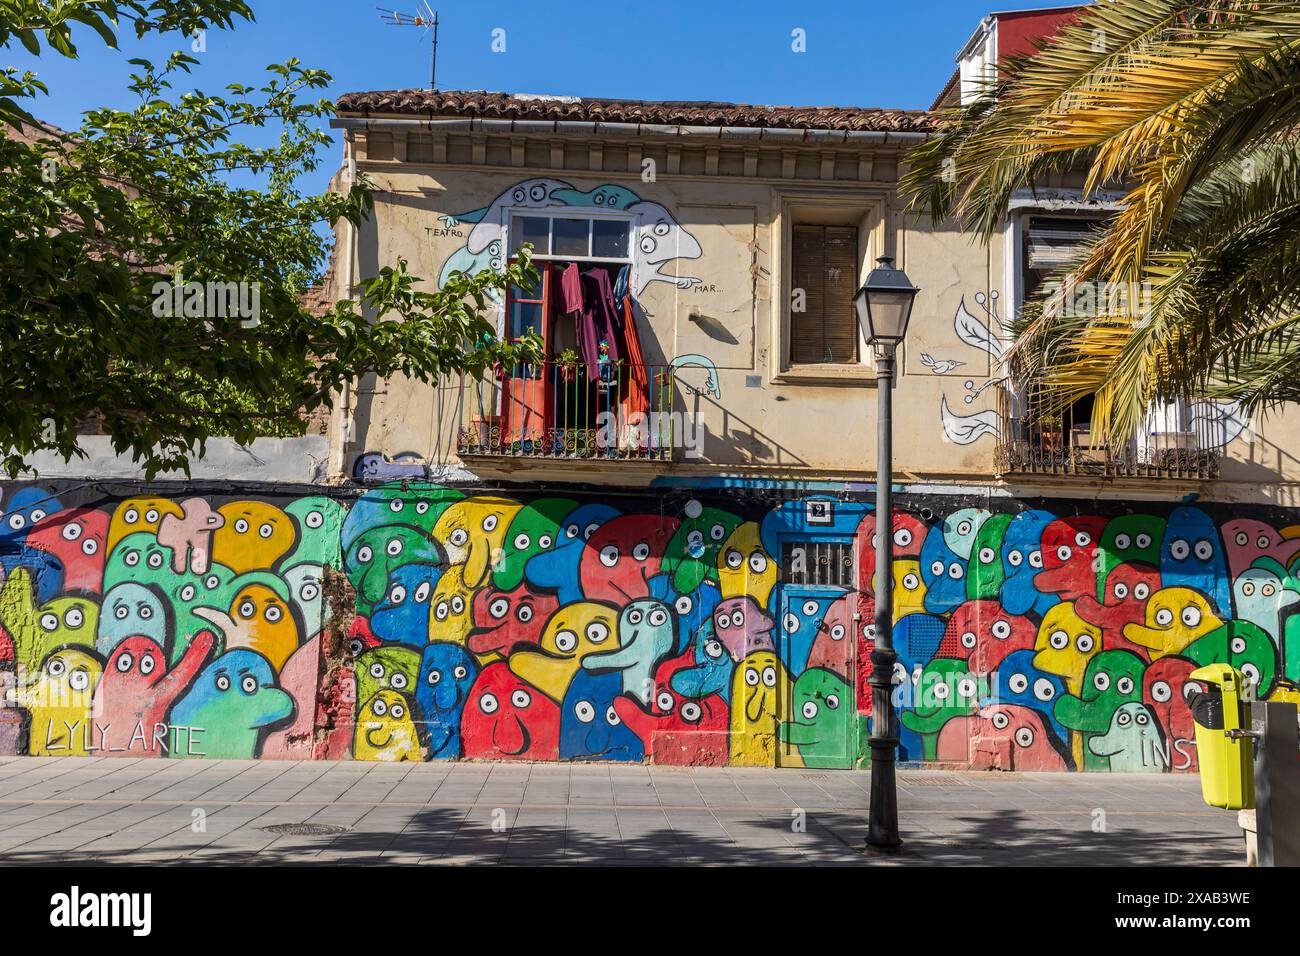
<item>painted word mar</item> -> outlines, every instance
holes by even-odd
[[[783,499],[756,488],[742,496],[673,490],[537,494],[409,483],[291,497],[145,494],[116,498],[80,485],[9,485],[0,502],[0,753],[157,758],[607,761],[854,769],[866,761],[877,515],[850,493]],[[1193,669],[1220,660],[1241,669],[1267,698],[1300,699],[1300,522],[1284,511],[1186,505],[1004,500],[902,495],[891,523],[902,760],[998,769],[1173,772],[1197,769],[1189,700]]]

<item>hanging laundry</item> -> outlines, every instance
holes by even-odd
[[[602,340],[608,344],[607,361],[617,363],[619,359],[615,308],[609,274],[604,269],[594,269],[581,275],[583,308],[578,320],[578,333],[579,347],[584,361],[588,366],[588,379],[594,381],[598,378]]]
[[[639,449],[650,425],[643,418],[649,411],[649,388],[648,375],[636,325],[631,296],[625,292],[622,298],[624,320],[623,324],[629,372],[626,394],[621,403],[622,420],[624,427],[620,436],[621,447],[631,450]],[[638,419],[635,426],[631,424],[634,415]]]

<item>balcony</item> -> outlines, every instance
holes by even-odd
[[[1116,446],[1092,435],[1088,416],[1065,412],[1051,420],[1031,420],[1014,415],[1014,403],[1005,389],[999,389],[999,411],[1002,427],[995,459],[997,471],[1005,475],[1066,476],[1075,477],[1210,480],[1219,476],[1220,453],[1214,437],[1218,429],[1208,417],[1191,414],[1189,405],[1169,406],[1148,416],[1148,425],[1141,435]]]
[[[519,459],[630,461],[672,462],[682,426],[681,414],[674,411],[677,397],[676,369],[671,365],[633,365],[625,362],[592,364],[550,360],[541,363],[497,369],[480,380],[467,375],[461,377],[459,397],[461,412],[457,449],[459,455]]]

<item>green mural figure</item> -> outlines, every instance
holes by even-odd
[[[1160,551],[1166,522],[1164,518],[1148,515],[1123,515],[1110,519],[1102,533],[1097,553],[1097,600],[1104,600],[1106,576],[1117,564],[1138,562],[1160,567]]]
[[[975,713],[980,696],[987,693],[987,679],[970,674],[968,661],[952,658],[936,658],[924,667],[915,690],[916,697],[913,708],[903,711],[901,718],[902,725],[922,736],[923,756],[927,762],[937,759],[938,734],[950,718]]]
[[[348,508],[339,540],[342,553],[345,557],[361,534],[384,525],[404,525],[416,528],[431,536],[436,522],[448,508],[466,497],[463,492],[433,484],[420,484],[408,482],[385,485],[369,490]]]
[[[41,659],[57,648],[65,646],[78,646],[91,650],[95,650],[99,611],[99,605],[92,599],[80,597],[60,597],[49,600],[37,610],[37,623],[40,633],[40,655]]]
[[[157,586],[168,592],[177,581],[192,576],[188,571],[178,573],[173,570],[173,549],[158,543],[155,532],[143,531],[126,535],[110,552],[105,566],[102,589],[105,593],[116,585],[126,581]]]
[[[409,697],[414,694],[421,658],[421,650],[403,645],[384,645],[364,651],[356,660],[355,667],[357,705],[362,706],[381,690],[391,689]]]
[[[998,599],[1005,577],[1005,571],[1002,561],[1001,552],[1004,535],[1013,518],[1011,514],[993,514],[981,524],[972,544],[967,581],[967,600]]]
[[[175,758],[206,757],[229,759],[250,759],[256,757],[262,730],[291,717],[295,711],[292,697],[276,685],[276,676],[269,662],[259,654],[244,647],[225,652],[207,666],[168,714],[171,727],[170,756]]]
[[[282,509],[297,523],[298,537],[294,548],[281,563],[283,567],[291,567],[303,563],[316,563],[338,570],[342,569],[342,530],[348,511],[343,503],[324,496],[309,496],[294,500]]]
[[[550,195],[553,200],[571,206],[593,206],[599,209],[625,210],[642,199],[634,192],[620,185],[607,183],[585,192],[572,188],[561,188],[553,190]]]
[[[169,594],[172,604],[174,637],[169,650],[169,664],[174,665],[181,660],[194,637],[201,631],[212,629],[209,620],[195,610],[200,608],[228,609],[235,594],[235,572],[227,566],[212,561],[206,573],[201,575],[184,572],[173,585]],[[221,633],[217,632],[217,654],[225,649]]]
[[[1106,733],[1092,737],[1088,742],[1089,753],[1108,762],[1110,770],[1114,772],[1165,772],[1169,766],[1168,750],[1158,721],[1154,719],[1147,705],[1140,702],[1130,702],[1121,705],[1115,710]]]
[[[1091,738],[1110,729],[1113,715],[1120,705],[1142,701],[1142,678],[1146,665],[1139,656],[1124,648],[1099,652],[1089,661],[1085,670],[1080,696],[1064,695],[1058,698],[1053,709],[1056,720],[1065,727],[1084,736],[1084,770],[1102,771],[1111,769],[1107,758],[1092,749],[1088,744]]]
[[[802,672],[793,685],[791,719],[780,724],[778,731],[782,743],[797,747],[805,765],[811,768],[838,768],[851,766],[858,761],[859,721],[852,688],[840,675],[829,669],[815,667]]]
[[[422,531],[414,527],[397,524],[389,524],[373,528],[358,535],[347,550],[344,557],[346,572],[357,593],[357,611],[368,615],[375,604],[385,596],[389,574],[396,568],[412,563],[445,565],[441,548]]]
[[[706,580],[718,581],[717,562],[718,554],[724,543],[743,522],[741,518],[725,510],[702,506],[697,500],[690,500],[685,506],[681,523],[667,545],[662,564],[662,571],[672,576],[673,589],[679,594],[691,594]]]
[[[577,502],[568,498],[541,498],[521,507],[509,525],[505,537],[501,555],[495,564],[492,574],[493,587],[503,591],[512,591],[520,585],[523,579],[525,565],[530,558],[553,547],[562,522],[577,506]]]
[[[1260,699],[1265,698],[1272,689],[1277,673],[1277,651],[1268,633],[1255,624],[1244,620],[1233,620],[1210,632],[1187,646],[1181,654],[1203,667],[1211,663],[1227,663],[1255,681]]]

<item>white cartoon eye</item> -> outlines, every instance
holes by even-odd
[[[662,237],[668,235],[670,230],[669,223],[662,221],[657,222],[653,228],[655,235]]]
[[[369,673],[372,678],[381,679],[385,676],[385,668],[381,662],[376,661],[371,664],[369,668]]]
[[[836,624],[829,631],[830,636],[833,641],[841,641],[846,635],[846,627],[842,624]]]
[[[1194,553],[1197,558],[1202,561],[1206,561],[1210,560],[1213,554],[1213,547],[1208,540],[1199,540],[1194,547]]]
[[[1019,694],[1024,692],[1028,687],[1028,680],[1027,676],[1021,673],[1015,673],[1008,679],[1008,687],[1015,693]]]
[[[139,551],[132,550],[126,552],[123,559],[124,563],[131,568],[139,564],[140,556]]]
[[[933,695],[937,700],[942,701],[947,700],[951,693],[951,687],[945,683],[938,683],[933,686],[932,691]]]
[[[217,677],[215,683],[218,689],[223,692],[229,690],[231,686],[231,681],[227,675],[222,674]]]
[[[710,537],[715,541],[722,541],[726,535],[726,527],[721,524],[714,524],[710,529]]]
[[[1136,536],[1136,544],[1139,549],[1145,549],[1151,546],[1152,540],[1149,534],[1141,533]]]
[[[725,555],[725,562],[729,569],[735,570],[740,568],[744,560],[743,555],[738,551],[733,549],[727,551]]]
[[[1135,685],[1133,679],[1126,676],[1120,678],[1116,683],[1116,687],[1119,692],[1126,695],[1132,693]]]
[[[653,253],[657,246],[655,239],[652,236],[646,235],[641,238],[639,245],[642,252],[646,254]]]
[[[138,616],[143,620],[147,620],[151,618],[153,614],[153,609],[147,605],[143,605],[138,608]]]
[[[975,647],[977,642],[977,638],[974,632],[969,631],[962,633],[960,640],[963,647],[970,649]]]
[[[252,675],[246,675],[241,681],[241,688],[245,694],[251,695],[257,690],[258,686],[256,678]]]
[[[906,590],[915,590],[919,587],[920,582],[914,573],[908,573],[903,578],[901,582]]]
[[[1118,534],[1114,540],[1114,547],[1120,550],[1127,550],[1131,544],[1131,540],[1128,534]]]
[[[389,540],[385,548],[386,552],[390,557],[394,557],[398,555],[402,552],[404,546],[402,540],[394,538]]]
[[[819,711],[819,709],[816,703],[812,701],[806,701],[802,708],[802,713],[805,718],[809,720],[814,719]]]
[[[627,614],[627,618],[629,623],[634,625],[639,624],[642,619],[642,612],[638,609],[632,609]]]
[[[68,523],[62,530],[61,534],[64,539],[69,540],[76,540],[81,536],[82,532],[81,526],[75,523]]]
[[[607,724],[611,726],[619,726],[622,722],[614,706],[610,705],[606,710],[605,717]]]
[[[550,548],[553,542],[551,535],[541,535],[538,540],[538,546],[540,550],[545,550]]]
[[[608,567],[614,567],[618,562],[620,555],[619,549],[613,545],[608,545],[600,551],[599,556],[601,563]]]
[[[418,603],[425,603],[430,595],[432,588],[430,582],[425,581],[418,586],[414,594],[414,600]]]
[[[900,547],[905,547],[911,544],[913,540],[913,536],[911,531],[905,528],[900,528],[895,531],[893,535],[894,544]]]
[[[977,686],[974,680],[970,678],[964,678],[957,684],[957,692],[960,697],[967,698],[974,697],[977,691]]]
[[[1230,649],[1235,654],[1240,654],[1245,652],[1247,644],[1243,637],[1233,637],[1230,642]]]
[[[593,721],[595,717],[595,708],[589,701],[583,700],[577,703],[574,708],[574,712],[579,721],[585,723],[589,723]]]
[[[1244,531],[1239,531],[1235,536],[1235,541],[1238,546],[1244,547],[1249,544],[1249,535]],[[1263,541],[1267,539],[1262,538],[1259,540]]]
[[[519,533],[514,539],[514,545],[517,550],[525,550],[531,545],[531,539],[526,533]]]
[[[527,604],[521,604],[516,611],[516,619],[523,623],[528,623],[534,617],[534,612],[531,606]]]
[[[418,515],[424,515],[429,510],[429,502],[421,500],[417,502],[415,506],[415,510]]]
[[[140,666],[141,672],[146,675],[150,674],[155,668],[156,664],[155,659],[151,656],[146,655],[141,659]]]
[[[235,522],[234,527],[237,533],[242,534],[246,533],[249,529],[250,525],[246,519],[240,518]]]
[[[1255,664],[1248,662],[1243,664],[1240,668],[1244,676],[1248,678],[1253,683],[1259,683],[1260,677],[1259,671]]]
[[[304,601],[313,601],[319,594],[319,586],[313,582],[306,582],[301,588],[299,592],[300,599]]]
[[[1142,710],[1137,712],[1134,719],[1139,726],[1146,726],[1150,720],[1145,710]]]
[[[68,610],[64,617],[64,622],[67,627],[72,628],[78,628],[84,623],[84,614],[80,608],[73,607]]]
[[[1064,562],[1069,560],[1072,555],[1072,551],[1070,547],[1065,545],[1061,545],[1057,549],[1056,553],[1059,560]]]
[[[159,512],[155,509],[151,509],[146,512],[145,517],[146,522],[151,523],[157,522],[159,518]]]
[[[997,710],[991,718],[991,722],[995,728],[1000,730],[1005,729],[1009,726],[1010,720],[1006,713]]]
[[[489,606],[489,613],[493,618],[500,619],[505,617],[508,613],[510,605],[507,598],[502,597],[493,601]]]
[[[1271,548],[1271,541],[1267,536],[1261,535],[1257,540],[1256,544],[1261,550],[1265,550]],[[1244,534],[1238,537],[1245,537]],[[1243,544],[1246,542],[1238,542]]]
[[[449,538],[450,543],[454,546],[461,547],[465,545],[468,540],[468,532],[462,528],[457,528],[452,533]]]
[[[705,655],[713,659],[717,659],[721,657],[723,652],[723,646],[718,640],[709,640],[704,644],[703,648]]]
[[[497,711],[499,707],[499,702],[496,696],[490,693],[485,693],[479,699],[479,707],[482,712],[489,715]]]
[[[656,627],[664,626],[668,619],[668,613],[661,607],[656,607],[650,613],[648,617],[649,624]]]
[[[737,609],[732,615],[732,625],[735,627],[740,627],[744,625],[745,621],[745,616],[743,610]]]
[[[523,187],[518,187],[513,191],[512,196],[513,201],[517,203],[525,203],[528,197],[527,192]]]
[[[589,540],[599,529],[599,524],[594,522],[587,525],[584,531],[584,538]]]
[[[1186,559],[1190,552],[1190,546],[1185,540],[1179,539],[1172,542],[1170,549],[1171,555],[1176,559],[1181,560]]]
[[[991,547],[983,547],[979,553],[979,560],[983,563],[988,564],[993,562],[996,558],[996,553]]]
[[[1032,729],[1025,727],[1021,727],[1015,733],[1014,738],[1018,746],[1025,748],[1030,747],[1034,742],[1035,737]]]
[[[636,561],[644,561],[649,557],[651,549],[648,544],[642,542],[633,547],[632,555]]]
[[[1091,535],[1086,532],[1077,532],[1074,539],[1076,547],[1083,548],[1088,547],[1092,541]]]
[[[121,620],[125,620],[129,613],[129,609],[127,605],[123,604],[118,604],[115,608],[114,614],[117,619]]]
[[[1049,643],[1052,648],[1060,650],[1068,646],[1069,642],[1068,634],[1063,630],[1057,630],[1052,633],[1049,638]]]
[[[956,580],[961,579],[964,573],[964,569],[961,564],[957,562],[954,562],[948,566],[948,574],[951,579]]]
[[[158,551],[150,554],[146,562],[150,568],[157,569],[161,567],[163,563],[163,557]]]
[[[688,614],[693,610],[694,604],[693,599],[687,595],[682,595],[674,602],[674,606],[678,613],[683,616]]]
[[[324,516],[322,512],[314,510],[305,515],[305,524],[310,528],[315,529],[321,527],[324,521]]]
[[[63,658],[55,657],[46,666],[46,672],[52,677],[60,677],[67,671],[67,663]]]
[[[265,609],[264,616],[269,623],[277,623],[283,616],[283,609],[277,605],[271,604]]]
[[[831,710],[838,709],[840,702],[839,696],[835,694],[828,694],[825,699],[825,703]]]
[[[408,684],[408,677],[403,673],[399,672],[395,672],[390,679],[390,686],[395,689],[400,690],[405,689]]]
[[[514,707],[522,709],[528,707],[531,703],[531,695],[526,691],[522,689],[516,689],[511,696],[511,702]]]
[[[92,538],[87,538],[82,544],[82,551],[87,555],[94,555],[99,550],[99,542]]]
[[[576,539],[581,530],[578,525],[574,524],[566,527],[565,530],[565,536],[570,539]]]
[[[942,576],[945,570],[945,566],[943,560],[937,560],[932,563],[930,570],[935,577]]]
[[[389,507],[392,512],[397,513],[403,510],[404,502],[400,499],[394,499],[389,502]]]
[[[1181,617],[1183,624],[1189,627],[1194,627],[1200,624],[1202,619],[1202,613],[1200,609],[1193,605],[1189,605],[1182,610]]]
[[[973,526],[969,520],[964,520],[956,527],[957,534],[962,537],[969,535],[973,531]]]
[[[594,643],[602,643],[609,637],[610,631],[608,626],[602,622],[597,621],[589,624],[586,629],[586,636],[589,642]]]
[[[1113,591],[1115,598],[1122,600],[1128,596],[1129,590],[1127,585],[1122,582],[1117,582],[1114,587]]]
[[[764,685],[770,688],[775,687],[777,675],[775,669],[769,666],[764,669],[762,674],[762,678]]]
[[[261,524],[258,531],[260,537],[264,539],[270,539],[274,533],[274,527],[270,522]]]
[[[805,616],[815,616],[819,609],[818,602],[811,600],[804,602],[802,609]]]
[[[57,614],[51,612],[41,615],[40,622],[42,628],[47,631],[52,632],[58,629],[59,625],[59,618]]]
[[[745,681],[748,685],[757,687],[760,682],[760,675],[758,670],[753,668],[747,668],[745,674]]]
[[[390,713],[394,719],[399,720],[405,715],[405,708],[400,704],[396,703],[392,705]]]
[[[254,603],[251,599],[247,599],[238,606],[238,612],[240,616],[247,619],[251,619],[255,614],[256,608]]]
[[[181,588],[179,595],[183,601],[188,602],[194,599],[195,595],[197,594],[197,590],[194,585],[188,584]]]
[[[220,582],[219,578],[215,575],[210,575],[205,579],[204,583],[205,589],[212,590],[219,586]]]
[[[388,710],[386,702],[381,699],[376,699],[373,703],[371,709],[376,716],[383,716],[387,714]]]
[[[671,710],[675,703],[675,698],[671,693],[665,690],[660,692],[656,698],[656,706],[662,711],[667,711]]]
[[[134,508],[130,508],[122,514],[124,522],[128,524],[135,524],[139,519],[139,512]]]
[[[682,718],[689,723],[697,723],[702,717],[702,708],[696,703],[692,701],[684,704],[681,709],[680,713]]]
[[[1043,563],[1042,554],[1040,550],[1035,550],[1029,554],[1028,559],[1029,565],[1034,568],[1043,568]]]
[[[1019,550],[1011,550],[1007,556],[1007,562],[1013,567],[1019,567],[1023,560],[1023,556]]]
[[[768,559],[766,555],[761,552],[755,551],[750,554],[748,563],[751,571],[756,574],[762,574],[767,570],[768,564]]]
[[[1000,640],[1005,640],[1011,635],[1012,631],[1010,623],[1004,620],[998,620],[993,623],[990,630],[993,635]]]
[[[1109,688],[1111,682],[1108,674],[1104,672],[1100,672],[1094,675],[1093,683],[1096,690],[1104,692]]]
[[[1083,633],[1076,636],[1075,646],[1080,653],[1086,654],[1092,651],[1096,645],[1093,636],[1087,633]]]
[[[84,670],[79,669],[73,671],[69,677],[68,682],[72,689],[79,691],[84,690],[89,686],[90,680],[90,674]]]
[[[499,516],[490,513],[489,515],[485,516],[481,525],[483,530],[490,533],[497,528],[499,521]]]
[[[538,201],[539,202],[545,199],[547,194],[546,187],[540,184],[536,184],[530,188],[530,198],[534,201]]]
[[[360,639],[354,638],[348,643],[349,652],[354,659],[360,655],[365,649],[364,644]]]
[[[1165,681],[1158,681],[1153,683],[1150,690],[1150,694],[1153,700],[1163,703],[1169,701],[1172,696],[1172,689],[1169,683]]]
[[[452,612],[458,615],[463,613],[465,609],[465,602],[463,596],[459,595],[455,595],[451,601],[451,608]]]
[[[1142,600],[1146,599],[1150,593],[1150,587],[1144,583],[1140,583],[1134,586],[1133,593],[1136,599]]]
[[[787,632],[793,632],[798,630],[801,622],[794,613],[790,612],[785,615],[783,622]]]
[[[440,671],[436,670],[431,670],[426,678],[426,682],[431,686],[436,686],[442,680],[442,675]]]
[[[463,665],[458,665],[453,670],[453,675],[456,680],[463,680],[468,674],[468,669]]]
[[[1118,726],[1125,727],[1129,725],[1132,721],[1132,717],[1127,711],[1121,711],[1116,718],[1116,722]]]
[[[357,553],[357,560],[361,563],[367,563],[372,559],[373,555],[372,549],[367,545],[360,547]]]
[[[1035,681],[1033,692],[1036,699],[1046,702],[1052,700],[1056,694],[1056,688],[1049,679],[1040,677]]]
[[[1172,610],[1168,608],[1160,608],[1156,613],[1154,619],[1158,625],[1166,627],[1172,624],[1174,617]]]
[[[119,655],[116,661],[116,667],[119,672],[127,672],[132,668],[134,661],[132,655],[124,652],[123,654]]]
[[[577,634],[568,630],[557,631],[555,638],[555,644],[557,649],[562,652],[568,652],[574,650],[577,645]]]
[[[439,621],[444,621],[448,616],[450,608],[447,600],[439,601],[434,609],[435,618]]]

